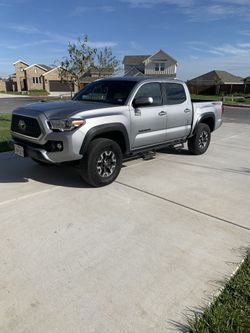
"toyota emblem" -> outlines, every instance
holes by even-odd
[[[26,124],[24,120],[19,120],[18,124],[18,128],[23,132],[25,132],[26,128]]]

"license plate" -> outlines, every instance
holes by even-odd
[[[23,157],[25,156],[24,152],[24,148],[22,146],[15,144],[14,145],[14,150],[15,154],[17,154],[19,156]]]

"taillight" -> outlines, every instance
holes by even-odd
[[[224,112],[224,105],[222,103],[221,110],[221,114],[225,113]]]

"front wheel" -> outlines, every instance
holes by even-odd
[[[122,153],[120,147],[117,143],[112,140],[104,138],[99,138],[92,141],[89,145],[86,155],[82,159],[80,163],[80,172],[83,179],[85,181],[92,186],[99,187],[107,185],[111,183],[116,179],[120,172],[122,164]]]
[[[210,143],[211,136],[211,132],[209,126],[206,124],[201,123],[201,124],[198,125],[196,130],[195,135],[188,140],[188,148],[191,153],[195,155],[200,155],[206,152]]]

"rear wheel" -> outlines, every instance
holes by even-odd
[[[122,153],[120,147],[117,143],[112,140],[103,138],[99,138],[92,141],[89,145],[86,155],[82,159],[80,163],[80,172],[83,179],[90,185],[95,187],[99,187],[107,185],[113,182],[117,177],[119,175],[122,164]]]
[[[195,155],[200,155],[206,152],[210,143],[211,136],[211,132],[209,126],[206,124],[201,123],[201,124],[198,125],[196,130],[195,135],[188,140],[188,148],[191,153]]]

